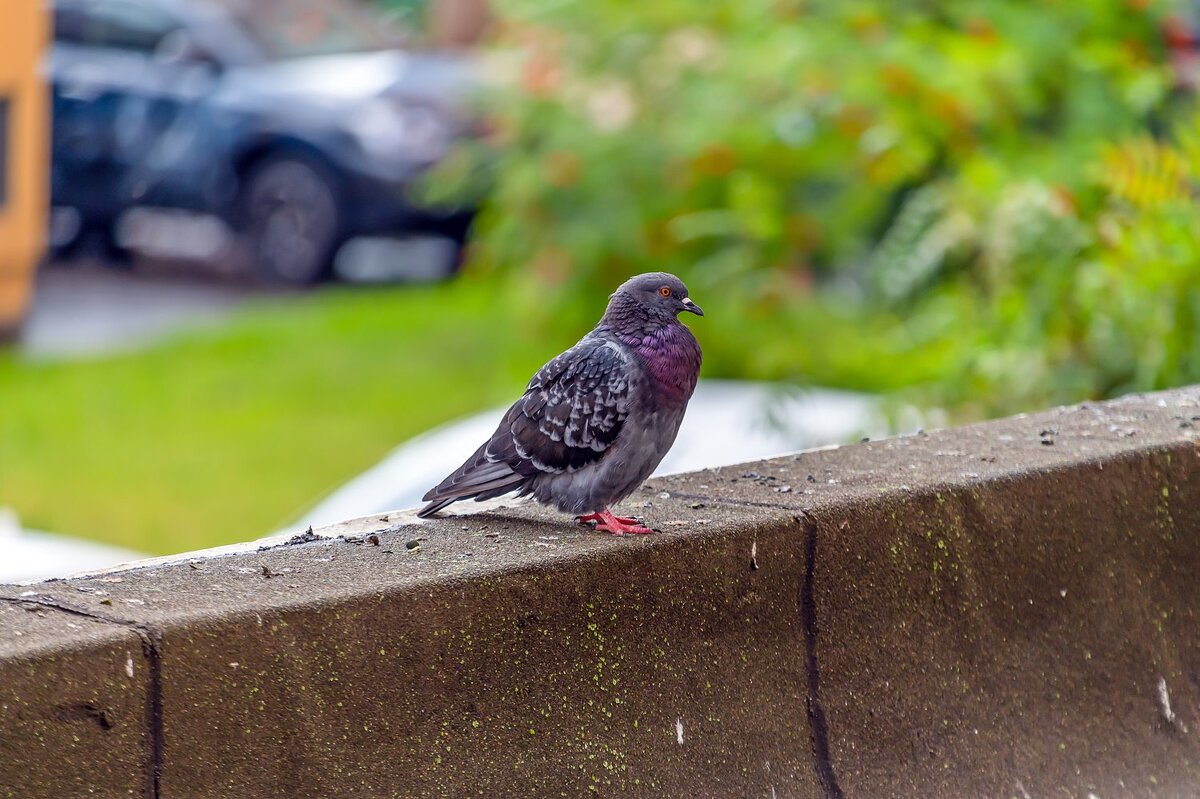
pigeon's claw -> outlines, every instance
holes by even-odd
[[[607,510],[579,517],[581,522],[596,522],[595,527],[597,531],[607,532],[616,535],[624,535],[631,534],[642,535],[654,532],[651,528],[645,527],[638,519],[630,517],[617,517]]]
[[[602,513],[593,513],[576,517],[579,524],[600,523],[607,521]],[[640,525],[643,521],[636,517],[627,517],[608,514],[609,518],[614,519],[618,522],[625,525]]]

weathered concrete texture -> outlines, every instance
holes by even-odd
[[[123,626],[100,622],[23,600],[0,602],[0,798],[15,799],[30,797],[143,796],[152,780],[152,754],[148,722],[149,676],[140,636]]]
[[[664,531],[646,538],[617,539],[588,532],[535,507],[394,528],[397,518],[364,519],[347,529],[379,539],[319,541],[249,554],[36,586],[37,614],[20,605],[19,588],[0,588],[0,619],[25,635],[0,635],[0,783],[23,797],[74,795],[89,773],[101,794],[124,795],[130,779],[149,796],[285,795],[299,797],[555,796],[856,797],[1193,796],[1200,785],[1200,580],[1200,465],[1193,423],[1200,423],[1200,390],[1192,389],[655,480],[630,504]],[[77,743],[78,723],[52,710],[73,703],[122,722],[120,727],[92,723]],[[8,715],[18,694],[27,713],[14,729]],[[46,760],[72,775],[53,784]],[[133,680],[123,672],[127,650],[137,663]],[[90,621],[77,612],[123,621]]]
[[[818,600],[818,615],[832,640],[842,630],[857,641],[822,647],[823,698],[828,712],[832,754],[847,795],[957,796],[965,783],[988,795],[1155,795],[1182,796],[1200,790],[1200,751],[1188,731],[1195,723],[1200,583],[1196,578],[1200,501],[1194,452],[1165,452],[1093,467],[1026,476],[972,491],[934,493],[818,515],[820,578]],[[1160,682],[1177,716],[1170,719],[1158,695]]]

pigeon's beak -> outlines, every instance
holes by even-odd
[[[684,296],[681,301],[685,311],[686,310],[699,316],[704,316],[704,311],[689,298]]]

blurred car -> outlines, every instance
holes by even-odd
[[[460,102],[471,81],[467,64],[455,56],[409,51],[384,22],[350,0],[54,0],[54,42],[49,63],[53,102],[51,203],[54,209],[51,239],[60,245],[96,234],[112,249],[145,237],[145,228],[156,225],[178,240],[231,229],[246,246],[250,268],[263,280],[302,284],[328,277],[337,250],[355,237],[440,236],[456,245],[448,261],[453,264],[470,225],[471,210],[427,208],[408,196],[412,179],[438,161],[467,126]]]

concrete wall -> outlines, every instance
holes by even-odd
[[[1200,390],[1189,389],[655,480],[628,503],[663,532],[643,538],[603,537],[531,506],[416,525],[407,513],[359,520],[332,530],[341,537],[100,577],[0,588],[0,797],[124,796],[453,797],[479,796],[856,797],[1192,797],[1200,784],[1200,579],[1200,461],[1195,424],[1200,423]]]

